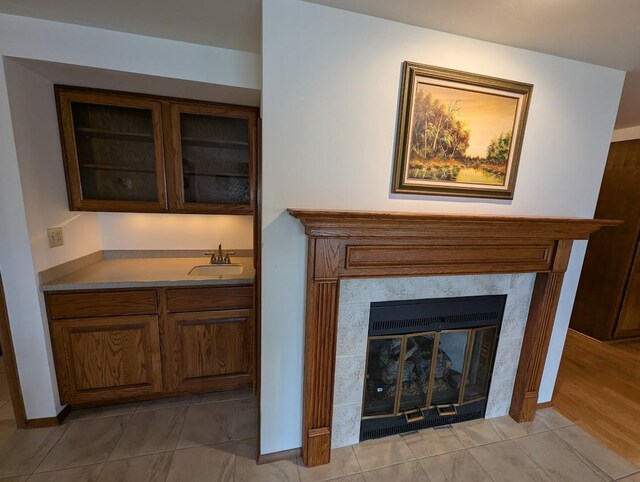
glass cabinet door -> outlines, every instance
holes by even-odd
[[[110,211],[161,211],[166,209],[164,184],[163,154],[161,124],[161,106],[159,102],[108,93],[75,91],[67,91],[62,88],[58,91],[60,111],[63,129],[63,139],[66,165],[72,209]]]
[[[254,110],[212,106],[196,106],[188,104],[177,104],[172,106],[173,112],[172,118],[174,125],[174,146],[176,153],[174,176],[177,188],[177,209],[191,212],[230,213],[246,214],[253,212],[254,182],[254,168],[255,164],[253,134],[255,130],[256,114]]]

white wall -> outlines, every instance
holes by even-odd
[[[246,247],[231,245],[239,239],[222,239],[216,230],[233,222],[209,217],[209,224],[190,216],[184,219],[184,225],[152,221],[153,215],[143,218],[134,215],[108,216],[63,212],[59,150],[50,82],[15,65],[8,57],[55,62],[135,74],[249,89],[260,89],[260,55],[54,22],[0,14],[0,263],[26,411],[29,419],[55,416],[60,409],[50,351],[47,327],[35,272],[106,244],[106,249],[163,248],[179,239],[183,244],[171,248],[213,246],[218,238],[230,247]],[[112,231],[104,234],[104,241],[95,229],[114,229],[118,226],[134,224],[132,219],[143,219],[149,238],[133,230],[131,237],[116,240]],[[61,224],[65,232],[65,246],[49,250],[42,229]],[[181,229],[181,237],[166,238],[163,228]],[[250,233],[246,217],[236,225]],[[11,89],[11,111],[8,84]]]
[[[47,268],[102,249],[97,213],[69,212],[53,87],[51,82],[33,73],[10,59],[6,59],[5,65],[15,143],[18,159],[35,273]],[[49,249],[46,229],[58,226],[63,227],[64,246]]]
[[[229,249],[253,249],[253,216],[227,216],[167,214],[98,213],[103,250],[116,249],[216,249],[219,243]]]
[[[311,208],[592,217],[624,77],[622,72],[537,53],[474,40],[293,0],[273,0],[263,3],[263,267],[261,451],[267,453],[301,446],[301,432],[305,263],[305,237],[300,223],[285,213],[286,208]],[[534,88],[513,202],[439,197],[390,195],[390,189],[401,66],[404,59],[532,83]],[[577,243],[561,298],[552,346],[543,381],[540,401],[549,400],[584,252],[584,243]]]
[[[32,262],[21,266],[21,272],[35,280],[39,271],[101,249],[97,215],[93,213],[71,213],[68,208],[53,89],[51,83],[21,66],[13,60],[5,59],[4,64],[13,132],[22,189]],[[29,395],[23,395],[30,419],[36,412],[50,417],[51,400],[55,409],[59,408],[49,333],[42,294],[36,291],[36,297],[31,303],[28,322],[13,330],[14,337],[34,335],[30,342],[30,360],[20,360],[21,378],[25,377]],[[62,226],[65,242],[63,246],[51,249],[48,245],[46,229],[55,226]],[[50,394],[39,403],[32,394],[37,393],[39,397],[44,388],[50,390]],[[29,383],[32,371],[40,372],[39,381]],[[35,310],[39,309],[39,317],[35,316]],[[42,405],[45,400],[49,406]],[[30,368],[24,369],[26,363]],[[43,381],[48,376],[49,380]]]
[[[4,59],[0,58],[0,232],[0,264],[18,369],[25,408],[29,418],[49,417],[55,415],[59,407],[48,351],[39,298],[38,286],[34,275],[29,233],[26,220],[22,189],[9,107],[9,99],[5,78]]]

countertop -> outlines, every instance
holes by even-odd
[[[194,266],[208,264],[208,259],[203,256],[198,257],[135,258],[113,259],[102,259],[65,275],[40,285],[41,291],[83,290],[96,289],[150,287],[163,286],[201,286],[253,284],[255,275],[252,257],[231,257],[231,262],[245,266],[243,273],[238,275],[204,276],[191,276],[187,274]]]

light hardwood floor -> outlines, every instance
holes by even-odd
[[[553,406],[560,412],[610,448],[626,458],[640,465],[640,340],[614,343],[603,343],[572,330],[569,331],[560,367],[553,399]]]

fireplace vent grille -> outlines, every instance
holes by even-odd
[[[438,316],[424,317],[405,319],[399,319],[370,322],[370,333],[385,332],[389,330],[404,330],[424,327],[425,325],[438,324],[446,325],[458,323],[479,322],[488,322],[501,319],[502,312],[489,312],[471,313],[443,316]]]
[[[482,411],[475,411],[444,417],[437,416],[431,417],[427,417],[417,422],[409,424],[401,424],[361,431],[361,441],[389,436],[432,427],[452,424],[471,420],[481,418],[483,415]]]

